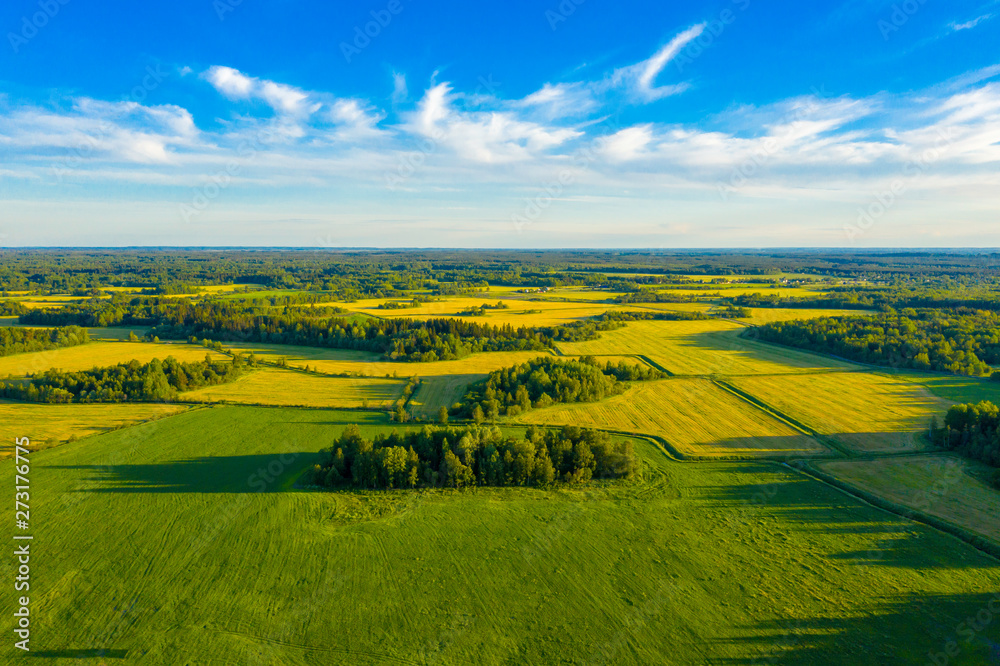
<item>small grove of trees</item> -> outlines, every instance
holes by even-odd
[[[379,435],[372,440],[363,437],[357,425],[350,425],[331,446],[323,451],[321,461],[308,474],[306,482],[324,487],[387,488],[502,486],[531,486],[546,487],[556,483],[582,483],[594,478],[630,478],[638,474],[640,464],[629,440],[614,442],[607,433],[567,426],[556,432],[530,427],[523,438],[505,437],[499,428],[474,426],[461,429],[426,425],[422,429]]]
[[[993,402],[982,401],[976,404],[971,403],[952,406],[946,414],[942,428],[934,416],[930,428],[930,436],[935,445],[983,462],[993,467],[1000,467],[1000,409]],[[993,484],[1000,487],[1000,468],[993,473]]]
[[[137,360],[108,367],[75,372],[67,372],[51,369],[25,382],[0,383],[0,396],[34,402],[61,403],[84,403],[155,402],[175,400],[179,392],[233,381],[245,372],[246,363],[239,354],[229,362],[215,362],[207,354],[204,361],[182,363],[171,357],[164,360],[155,359],[143,365]]]
[[[461,316],[485,316],[487,310],[496,309],[503,310],[511,307],[502,301],[499,301],[495,304],[483,303],[482,305],[469,308],[458,313]]]
[[[981,376],[992,373],[991,365],[1000,364],[1000,314],[986,311],[959,311],[911,310],[900,313],[890,312],[872,316],[831,317],[771,323],[751,329],[758,339],[836,355],[860,362],[903,368],[944,371],[962,375]]]
[[[20,353],[48,350],[56,348],[74,346],[91,342],[87,330],[76,326],[69,326],[52,329],[40,329],[9,327],[0,327],[0,357]]]
[[[477,423],[487,420],[493,421],[501,415],[515,416],[534,407],[543,407],[556,403],[591,402],[622,393],[629,386],[624,382],[657,379],[667,376],[660,371],[643,366],[627,364],[623,361],[601,365],[593,356],[585,356],[576,361],[541,357],[519,365],[495,371],[485,379],[471,386],[462,400],[453,407],[454,414],[474,419]]]

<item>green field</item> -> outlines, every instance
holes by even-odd
[[[857,487],[889,499],[909,508],[936,516],[996,542],[1000,546],[1000,494],[987,484],[989,470],[986,465],[951,455],[939,454],[884,458],[873,461],[826,461],[816,464],[819,469],[832,474]]]
[[[1000,587],[1000,565],[972,548],[921,525],[878,511],[786,468],[764,463],[673,464],[651,445],[636,443],[646,467],[643,483],[595,483],[577,490],[483,489],[464,492],[315,492],[293,488],[296,478],[345,424],[364,415],[308,410],[225,407],[200,410],[32,455],[31,484],[37,554],[32,560],[32,655],[39,664],[83,658],[98,663],[200,664],[813,663],[918,663],[953,639],[958,625],[984,608]],[[952,663],[981,664],[1000,635],[996,622],[975,636]],[[366,432],[392,427],[367,416]],[[10,618],[12,596],[3,594],[0,612]]]
[[[896,452],[922,449],[927,445],[924,436],[933,415],[940,417],[952,403],[933,395],[919,385],[886,375],[854,372],[793,375],[774,375],[754,377],[736,377],[729,380],[732,385],[823,435],[827,435],[849,449],[858,453],[875,452]]]
[[[527,411],[517,422],[551,425],[575,425],[641,433],[661,437],[677,450],[686,455],[715,457],[750,456],[786,456],[792,454],[823,454],[828,452],[818,441],[704,379],[674,378],[660,381],[638,383],[625,393],[596,403],[561,405]]]

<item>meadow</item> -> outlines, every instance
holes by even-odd
[[[674,378],[658,381],[637,383],[625,393],[596,403],[560,405],[529,411],[517,418],[516,422],[550,425],[575,425],[647,434],[663,438],[675,449],[685,455],[705,457],[720,457],[787,456],[797,454],[823,454],[829,452],[818,441],[704,379]]]
[[[624,328],[602,333],[600,339],[594,341],[558,343],[559,350],[565,355],[645,355],[675,375],[742,374],[767,374],[856,369],[856,365],[795,350],[789,350],[739,337],[744,327],[738,324],[721,320],[698,321],[643,321],[629,322]]]
[[[933,416],[941,417],[951,403],[935,396],[919,385],[890,376],[866,372],[845,373],[793,374],[729,378],[730,384],[821,434],[829,436],[843,446],[858,453],[914,451],[925,448],[927,444],[924,437]]]
[[[94,342],[85,345],[0,357],[0,378],[11,377],[17,378],[38,373],[53,368],[70,372],[110,366],[135,360],[146,363],[155,358],[163,359],[172,356],[179,361],[203,361],[207,353],[214,360],[226,360],[228,356],[197,345],[181,343],[101,342]]]
[[[6,434],[0,449],[0,459],[13,456],[13,437],[30,437],[33,446],[42,449],[59,445],[73,438],[80,438],[179,413],[190,407],[184,405],[150,404],[73,404],[53,405],[22,403],[0,400],[0,421]]]
[[[180,394],[179,400],[194,402],[224,402],[242,404],[339,408],[356,408],[387,409],[401,397],[405,382],[401,380],[347,377],[330,377],[298,371],[273,368],[266,368],[248,373],[234,382],[207,387]]]
[[[912,663],[944,648],[962,622],[986,607],[1000,585],[1000,564],[972,548],[929,528],[875,509],[783,466],[761,463],[673,463],[644,439],[634,442],[645,463],[644,480],[545,490],[510,488],[466,491],[317,492],[295,488],[295,481],[347,422],[360,421],[365,434],[395,427],[372,415],[308,410],[215,406],[37,453],[32,456],[32,504],[43,514],[32,530],[45,555],[32,558],[32,656],[41,665],[82,658],[127,663],[271,664],[742,663]],[[951,663],[984,664],[1000,630],[996,622],[974,637]],[[13,595],[1,596],[0,613],[11,616]],[[13,485],[12,468],[5,467],[5,483]]]
[[[977,462],[947,454],[935,454],[916,456],[885,457],[872,461],[826,461],[815,464],[818,468],[860,488],[909,508],[936,516],[996,542],[1000,546],[1000,494],[987,483],[989,468]]]

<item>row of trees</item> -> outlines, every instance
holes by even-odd
[[[872,316],[833,317],[770,323],[746,332],[762,340],[836,355],[860,362],[903,368],[944,371],[962,375],[981,376],[992,373],[991,366],[1000,364],[1000,314],[982,311],[911,310],[898,313],[884,313]]]
[[[56,348],[74,346],[91,342],[87,330],[74,326],[51,329],[41,329],[6,327],[0,327],[0,356],[6,356],[14,354],[47,350]]]
[[[24,382],[0,383],[0,392],[4,397],[32,402],[71,403],[162,402],[176,400],[178,393],[199,388],[233,381],[243,374],[247,368],[242,356],[236,356],[229,362],[216,362],[207,354],[203,362],[179,362],[171,356],[164,360],[154,359],[145,365],[136,360],[109,367],[73,372],[51,369]]]
[[[486,379],[471,385],[461,402],[454,405],[452,413],[480,422],[487,420],[493,421],[501,415],[516,416],[534,407],[540,408],[556,403],[591,402],[622,393],[628,388],[627,381],[656,379],[666,377],[660,371],[643,366],[627,364],[623,361],[601,365],[593,356],[585,356],[576,361],[543,357],[515,366],[492,372]]]
[[[631,478],[639,472],[639,463],[630,440],[615,442],[604,432],[570,427],[557,431],[547,431],[533,427],[528,429],[523,439],[507,437],[496,427],[469,427],[461,429],[425,426],[421,429],[376,436],[373,440],[364,438],[357,425],[350,425],[330,447],[322,452],[322,460],[309,473],[307,482],[324,487],[387,488],[501,486],[531,486],[546,487],[558,482],[581,483],[594,478]]]
[[[944,427],[940,427],[936,417],[932,420],[930,431],[931,438],[937,446],[954,451],[983,462],[993,467],[1000,467],[1000,409],[993,402],[982,401],[977,404],[972,403],[955,405],[949,409],[945,418]],[[995,486],[1000,487],[1000,468],[993,473],[992,480]]]

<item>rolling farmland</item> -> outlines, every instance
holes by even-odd
[[[605,483],[553,492],[528,488],[453,491],[345,493],[295,491],[293,482],[345,423],[360,417],[366,433],[391,427],[362,414],[286,409],[223,407],[198,411],[34,454],[35,503],[51,508],[35,532],[47,555],[32,561],[34,578],[45,583],[31,617],[45,630],[32,639],[33,654],[41,664],[100,653],[106,659],[148,662],[344,664],[566,662],[628,663],[703,662],[828,662],[830,653],[848,662],[915,660],[946,643],[954,626],[980,609],[1000,583],[1000,566],[977,551],[929,528],[886,514],[782,467],[753,463],[677,465],[638,440],[648,479],[640,484]],[[965,663],[983,662],[987,648],[980,642],[964,647]],[[3,597],[0,612],[11,613],[10,597]],[[753,501],[766,488],[767,502]]]
[[[917,384],[885,375],[857,372],[749,377],[736,377],[729,380],[732,385],[856,452],[896,452],[923,449],[926,445],[923,436],[933,415],[941,416],[951,403],[934,396]]]
[[[517,418],[517,422],[550,425],[575,425],[649,434],[661,437],[682,453],[695,456],[771,456],[810,453],[823,454],[826,450],[819,442],[703,379],[676,378],[633,385],[626,393],[595,403],[560,405],[530,411]]]
[[[0,378],[8,376],[19,377],[39,373],[51,368],[60,369],[68,372],[86,370],[96,367],[104,367],[137,360],[141,363],[147,363],[155,358],[162,359],[172,356],[179,361],[203,361],[207,353],[214,360],[227,360],[227,356],[196,345],[176,343],[94,342],[79,346],[0,357]]]
[[[365,406],[375,409],[387,408],[401,396],[404,384],[402,380],[389,380],[385,379],[328,377],[291,370],[266,368],[252,372],[232,383],[216,385],[186,392],[180,395],[181,400],[196,402],[226,402],[242,404],[339,408],[358,408]]]
[[[943,519],[994,541],[1000,546],[1000,494],[985,481],[989,471],[985,465],[952,455],[937,455],[888,457],[870,461],[825,461],[815,465],[821,470],[832,474],[855,486],[908,507]]]

